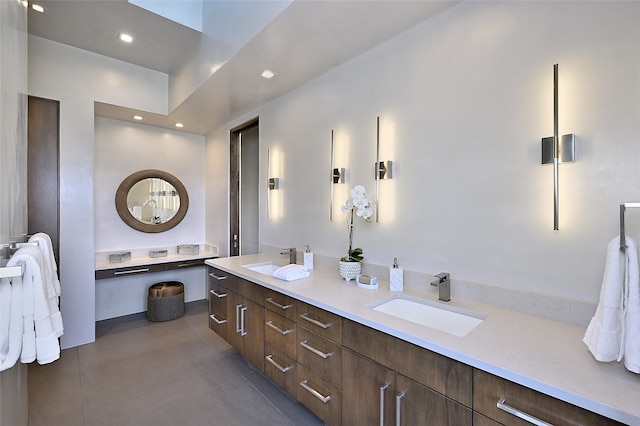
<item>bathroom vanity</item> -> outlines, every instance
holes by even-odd
[[[604,364],[595,361],[581,341],[584,331],[582,327],[463,300],[448,301],[445,308],[477,313],[483,320],[461,337],[372,309],[398,293],[389,291],[385,281],[375,290],[362,289],[340,278],[336,269],[315,267],[309,278],[290,282],[282,281],[246,266],[283,263],[284,259],[264,254],[209,260],[209,323],[211,328],[235,347],[252,363],[286,391],[330,425],[381,424],[422,424],[429,418],[429,424],[468,425],[531,424],[522,418],[540,419],[552,424],[640,424],[640,408],[636,402],[640,378],[617,363]],[[426,282],[425,289],[404,289],[412,297],[438,304],[436,292],[428,290]],[[244,340],[244,346],[233,343],[239,336]]]

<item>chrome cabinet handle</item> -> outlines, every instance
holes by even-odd
[[[219,276],[212,272],[212,273],[209,274],[209,276],[217,280],[223,280],[227,279],[227,276]]]
[[[402,392],[396,396],[396,426],[400,426],[401,424],[401,408],[402,400],[405,396],[405,392]]]
[[[293,307],[293,304],[283,305],[280,304],[276,302],[270,297],[265,299],[266,301],[279,308],[280,309],[285,310],[289,309]]]
[[[217,297],[218,298],[223,298],[227,296],[227,294],[225,293],[218,293],[214,290],[210,290],[210,293]]]
[[[267,321],[265,324],[277,332],[282,335],[286,335],[294,331],[292,330],[294,329],[283,330],[281,329],[277,326],[273,324],[273,321],[269,320],[271,321]]]
[[[242,304],[237,304],[236,307],[236,313],[235,317],[236,321],[236,333],[240,333],[241,332],[240,323],[240,309],[242,306]]]
[[[131,270],[123,271],[118,271],[114,272],[114,275],[120,275],[133,274],[138,273],[149,272],[149,268],[142,268],[140,269]]]
[[[193,262],[189,263],[186,263],[178,264],[177,267],[180,268],[188,267],[193,266],[198,266],[203,265],[199,262]]]
[[[326,359],[332,356],[334,352],[325,353],[309,345],[307,340],[305,340],[300,342],[300,345],[317,355],[324,359]]]
[[[309,313],[305,313],[300,315],[301,318],[316,325],[322,327],[320,328],[326,329],[332,326],[333,324],[334,323],[330,323],[326,324],[314,319],[309,317],[308,314]]]
[[[380,387],[380,426],[384,426],[385,410],[385,393],[389,386],[389,384],[384,384],[384,385]]]
[[[218,320],[215,314],[211,314],[210,317],[212,319],[218,324],[223,324],[227,322],[227,320],[226,319],[222,320]]]
[[[245,330],[245,312],[246,312],[248,308],[247,307],[243,307],[240,309],[241,319],[241,336],[243,336],[247,335],[247,332]]]
[[[283,367],[280,365],[274,360],[273,359],[273,355],[269,355],[265,357],[265,359],[283,373],[285,373],[293,368],[292,366],[287,367]]]
[[[325,396],[321,394],[310,386],[309,387],[308,382],[306,379],[299,383],[303,388],[309,392],[314,396],[324,403],[328,403],[331,399],[331,395]]]
[[[497,408],[537,426],[553,426],[553,425],[535,417],[522,411],[510,406],[505,403],[505,399],[503,396],[496,404]]]

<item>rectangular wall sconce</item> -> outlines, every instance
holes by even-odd
[[[279,189],[279,179],[277,178],[272,178],[274,177],[270,178],[269,177],[268,186],[269,190],[274,190]]]
[[[341,183],[345,183],[345,168],[333,168],[333,175],[332,173],[333,183],[336,184]]]
[[[334,132],[332,129],[331,133],[330,154],[330,167],[331,171],[330,192],[330,221],[333,221],[334,197],[334,184],[345,183],[346,179],[346,168],[336,168],[334,164]]]
[[[392,174],[392,161],[388,160],[390,161],[379,161],[376,165],[374,173],[379,177],[377,178],[383,180],[386,179],[390,179],[393,177]]]
[[[542,147],[541,164],[553,164],[554,168],[554,230],[559,230],[559,163],[575,162],[575,147],[576,141],[575,134],[568,134],[559,136],[558,127],[558,64],[554,64],[554,135],[551,137],[546,137],[542,139]]]

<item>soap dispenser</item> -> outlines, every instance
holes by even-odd
[[[313,268],[313,254],[310,250],[309,245],[305,245],[304,259],[303,264],[306,270],[312,270]]]
[[[390,291],[403,291],[403,269],[399,268],[397,258],[394,258],[394,262],[392,266],[389,270]]]

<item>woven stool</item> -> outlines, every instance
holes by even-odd
[[[172,281],[154,284],[149,288],[147,308],[147,319],[150,321],[166,321],[175,319],[183,315],[185,311],[184,304],[184,285],[180,282]]]

